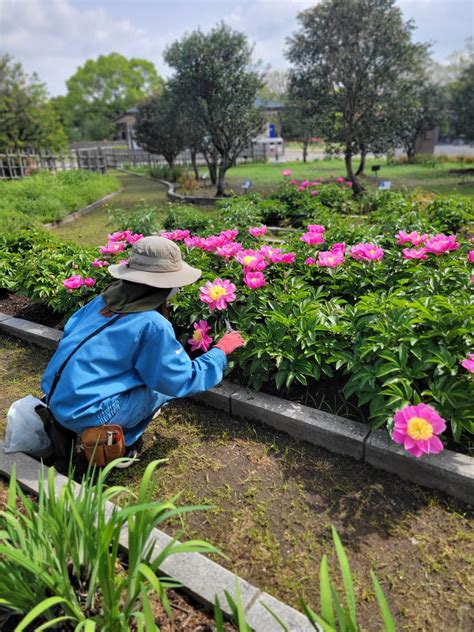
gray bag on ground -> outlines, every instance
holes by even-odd
[[[22,452],[37,457],[45,457],[51,454],[52,450],[51,442],[45,430],[43,422],[36,412],[35,407],[43,404],[39,398],[29,395],[14,402],[11,406],[7,414],[7,426],[4,447],[4,453]]]

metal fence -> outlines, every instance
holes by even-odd
[[[128,166],[142,166],[155,167],[167,164],[163,156],[138,149],[119,149],[112,147],[99,146],[94,148],[70,150],[66,152],[32,151],[13,152],[0,154],[0,179],[17,179],[25,177],[38,170],[60,171],[77,170],[87,170],[102,173],[106,173],[109,168],[122,168]],[[254,145],[241,152],[236,162],[241,163],[267,160],[267,146]],[[187,167],[191,167],[191,153],[187,150],[180,153],[176,159],[174,164]],[[196,161],[199,166],[207,165],[203,154],[197,154]]]

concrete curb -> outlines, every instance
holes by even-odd
[[[70,223],[83,216],[89,213],[99,207],[108,202],[121,192],[123,191],[123,187],[113,192],[94,202],[71,214],[67,215],[64,219],[53,222],[48,223],[43,225],[44,227],[49,229],[54,228]]]
[[[181,553],[169,557],[160,568],[160,572],[180,582],[183,590],[197,601],[212,610],[217,595],[223,610],[228,617],[232,614],[225,597],[224,589],[235,599],[236,587],[237,583],[248,621],[255,632],[275,632],[275,621],[262,604],[268,605],[285,623],[290,632],[314,632],[314,628],[303,614],[271,596],[199,553]],[[21,486],[30,492],[37,494],[39,490],[39,476],[43,470],[44,481],[48,480],[48,468],[38,461],[22,453],[5,454],[3,450],[3,442],[0,442],[0,474],[10,477],[14,464],[16,468],[16,477]],[[155,542],[151,560],[156,559],[164,547],[171,542],[172,538],[162,531],[155,528],[148,542]],[[66,477],[55,472],[54,477],[54,486],[57,494],[63,488],[67,481]],[[128,527],[122,530],[120,541],[124,550],[128,553]],[[113,502],[107,502],[107,511],[112,512],[118,508]],[[75,487],[78,491],[81,485],[74,483]]]
[[[322,447],[335,453],[348,455],[372,466],[395,474],[414,483],[442,491],[470,504],[474,504],[474,458],[448,450],[438,455],[426,455],[419,459],[409,456],[402,447],[392,442],[384,431],[373,431],[366,425],[273,396],[256,392],[224,380],[220,385],[207,392],[194,395],[194,399],[232,415],[256,420],[294,437]],[[23,339],[54,350],[62,336],[60,331],[0,313],[0,332]]]

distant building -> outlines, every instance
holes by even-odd
[[[282,123],[282,115],[285,108],[285,104],[275,101],[256,98],[254,103],[256,107],[264,110],[265,118],[260,134],[253,140],[257,154],[267,157],[275,157],[282,156],[284,152],[283,138],[281,137]],[[137,107],[130,108],[115,120],[116,130],[115,139],[127,145],[129,149],[139,149],[139,145],[136,143],[134,130],[138,111]],[[242,153],[253,154],[251,150]]]

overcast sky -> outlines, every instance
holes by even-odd
[[[22,63],[28,72],[36,71],[48,87],[51,95],[64,94],[66,90],[65,82],[86,59],[116,51],[128,57],[140,57],[154,61],[160,75],[167,76],[170,72],[162,60],[163,49],[188,31],[199,28],[206,31],[221,19],[234,28],[245,32],[254,46],[254,58],[275,68],[283,68],[288,65],[284,57],[285,40],[297,27],[296,16],[299,11],[316,4],[318,0],[0,0],[0,51],[9,53]],[[413,18],[418,28],[415,32],[416,40],[433,42],[433,58],[442,62],[454,50],[463,49],[466,38],[474,34],[474,0],[396,0],[406,19]]]

